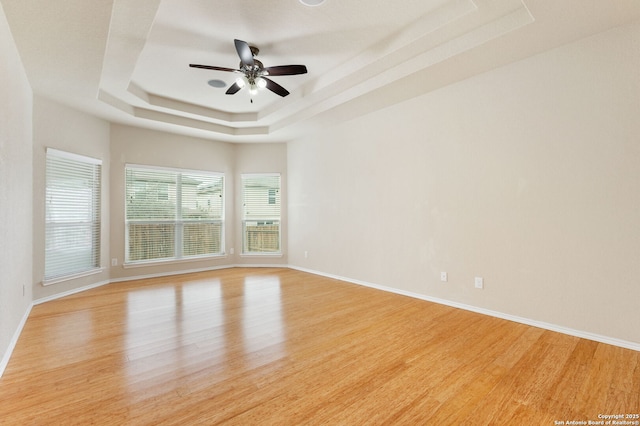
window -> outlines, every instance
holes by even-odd
[[[126,223],[126,262],[130,263],[150,261],[159,261],[219,255],[224,254],[224,175],[214,173],[154,168],[128,165],[125,169]]]
[[[281,237],[281,202],[280,185],[281,179],[279,174],[247,174],[241,176],[242,180],[243,200],[243,215],[242,219],[243,235],[243,254],[278,254],[282,251],[280,247]]]
[[[45,226],[45,266],[44,281],[46,285],[65,278],[92,272],[100,268],[100,237],[101,219],[100,215],[101,161],[94,159],[48,148],[46,153]]]

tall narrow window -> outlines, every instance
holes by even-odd
[[[279,174],[246,174],[241,176],[243,193],[243,215],[242,219],[243,235],[243,254],[281,254],[281,178]]]
[[[126,166],[126,262],[162,261],[205,256],[221,255],[224,251],[224,177],[220,174],[179,170],[154,168],[142,166]]]
[[[101,164],[100,160],[47,148],[46,159],[45,228],[45,283],[87,273],[100,268],[100,239],[101,217],[100,212]]]

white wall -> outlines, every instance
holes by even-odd
[[[33,263],[34,298],[39,299],[83,287],[107,282],[109,278],[109,190],[110,156],[109,145],[110,141],[109,122],[78,111],[37,95],[33,106],[33,171],[34,181],[33,196],[34,214]],[[43,287],[45,246],[45,196],[46,184],[45,180],[46,150],[47,146],[53,148],[102,160],[101,233],[101,265],[104,269],[101,273],[48,285]]]
[[[640,344],[640,285],[640,78],[640,25],[615,29],[495,70],[371,114],[289,144],[289,263],[298,267],[381,285]],[[473,289],[474,276],[484,276],[485,290]],[[449,283],[439,282],[439,271],[448,271]]]
[[[31,285],[32,279],[32,92],[6,20],[4,12],[0,4],[0,255],[0,376],[4,370],[13,341],[22,319],[28,311],[32,297]]]

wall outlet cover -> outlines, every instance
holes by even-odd
[[[483,287],[483,278],[481,277],[475,277],[475,288],[482,289]]]

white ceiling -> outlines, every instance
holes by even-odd
[[[640,19],[640,0],[404,0],[400,2],[348,0],[326,0],[321,6],[309,7],[293,0],[0,0],[34,92],[114,122],[225,141],[285,141],[329,122],[338,122],[424,93],[505,64],[611,28]],[[259,58],[265,66],[303,64],[310,70],[305,75],[271,77],[291,92],[285,99],[266,90],[251,98],[246,88],[231,96],[206,83],[215,78],[231,85],[236,74],[188,67],[189,62],[237,69],[239,61],[233,42],[236,37],[260,48]]]

